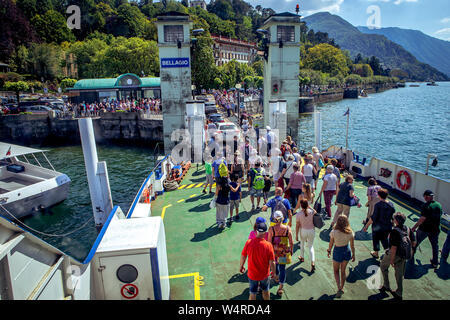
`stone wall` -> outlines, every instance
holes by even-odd
[[[78,121],[75,119],[60,119],[52,118],[47,115],[11,115],[9,116],[0,116],[0,141],[26,145],[62,145],[81,144],[78,126]],[[157,119],[147,119],[143,114],[135,113],[106,113],[99,117],[93,119],[94,130],[97,142],[101,142],[118,141],[143,144],[153,144],[163,141],[163,125],[162,116]]]

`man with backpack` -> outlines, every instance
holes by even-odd
[[[263,195],[263,189],[265,185],[264,177],[263,176],[265,172],[263,168],[261,168],[261,164],[259,161],[255,163],[255,168],[250,168],[248,176],[248,188],[252,205],[252,212],[255,208],[254,203],[254,197],[257,196],[257,205],[256,209],[259,210],[260,208],[259,206],[261,198]]]
[[[384,292],[388,291],[392,293],[395,299],[402,300],[403,285],[402,287],[406,263],[412,256],[413,247],[416,240],[413,232],[408,227],[404,225],[406,218],[403,213],[398,212],[395,213],[393,218],[395,227],[392,230],[389,235],[390,248],[387,250],[380,263],[380,267],[383,277],[383,285],[380,291]],[[391,291],[389,283],[389,266],[393,266],[395,273],[395,277],[397,285],[397,291]]]
[[[279,211],[283,212],[283,219],[282,223],[286,225],[289,221],[289,226],[293,225],[292,224],[292,209],[289,200],[282,197],[283,195],[283,189],[278,186],[275,190],[275,197],[271,199],[263,206],[262,211],[267,211],[270,207],[272,210],[270,219],[272,227],[275,223],[274,212]]]

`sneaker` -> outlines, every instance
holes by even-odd
[[[250,210],[254,211],[255,210],[255,206],[253,205],[252,204],[252,209]]]
[[[395,292],[392,292],[392,293],[394,300],[400,301],[404,300],[401,298],[403,297],[399,295]]]
[[[391,292],[391,289],[387,288],[383,286],[384,287],[382,287],[378,290],[382,293]]]
[[[262,209],[258,206],[257,208],[256,206],[256,210],[259,211]]]
[[[206,190],[203,190],[202,193],[205,194],[206,194]]]
[[[343,294],[343,291],[339,290],[336,294],[336,296],[335,294],[336,298],[341,298]]]

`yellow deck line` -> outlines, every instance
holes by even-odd
[[[194,195],[189,196],[189,198],[192,198],[198,195],[196,194],[192,194]]]
[[[187,187],[185,188],[188,189],[193,188],[195,185],[196,184],[192,184]]]
[[[203,186],[204,183],[202,183],[204,182],[200,183],[195,186],[196,188],[199,187]]]
[[[181,203],[181,202],[185,201],[185,199],[181,199],[177,201],[177,203]]]
[[[182,189],[186,187],[187,185],[186,183],[185,185],[181,185],[178,189]]]
[[[168,205],[163,207],[162,211],[161,218],[164,219],[165,213],[167,208],[173,206],[170,204]]]
[[[201,300],[200,297],[200,293],[199,276],[199,272],[194,272],[196,273],[190,273],[184,274],[174,275],[167,277],[170,279],[174,279],[193,276],[194,278],[194,299],[197,300]]]

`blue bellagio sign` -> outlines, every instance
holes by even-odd
[[[190,66],[189,59],[190,58],[161,58],[161,68],[175,68],[188,67]]]

